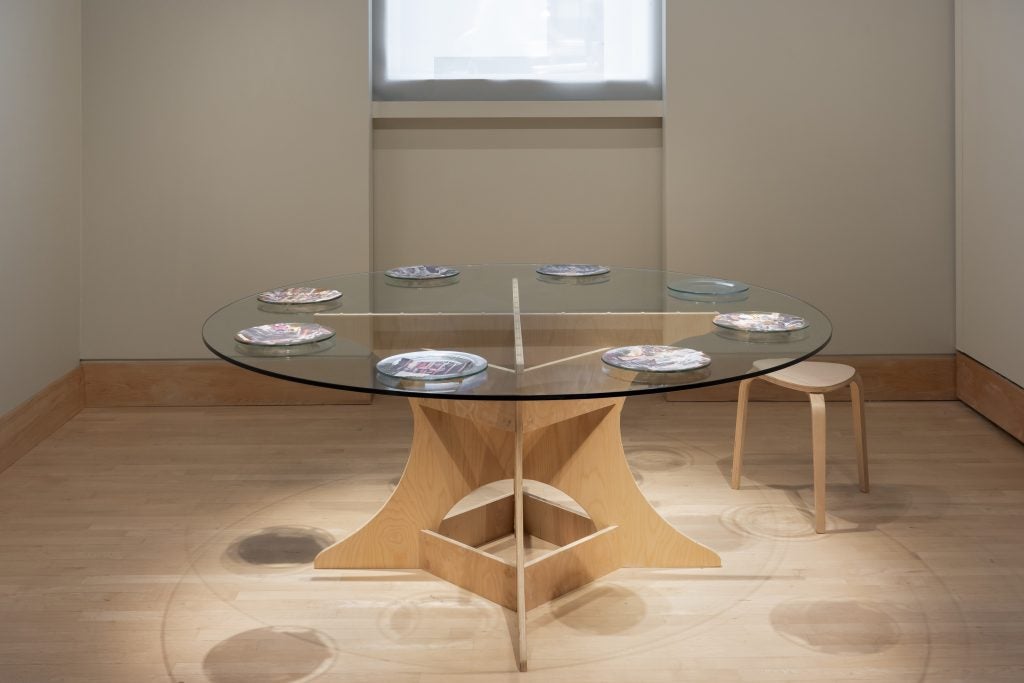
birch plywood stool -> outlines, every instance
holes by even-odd
[[[843,364],[806,361],[778,371],[741,381],[739,390],[731,482],[733,488],[738,490],[740,483],[750,386],[752,382],[759,379],[790,389],[808,394],[811,403],[812,425],[813,483],[815,507],[815,531],[823,534],[826,528],[825,477],[826,453],[826,407],[824,394],[846,386],[850,386],[854,431],[857,453],[860,491],[868,493],[869,485],[862,380],[854,368]],[[758,360],[753,364],[756,369],[770,368],[784,362],[779,359]]]

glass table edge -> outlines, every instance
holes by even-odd
[[[307,385],[349,392],[413,398],[488,401],[548,401],[602,399],[684,391],[737,382],[778,371],[813,357],[830,343],[834,330],[831,319],[821,310],[801,298],[776,290],[759,286],[745,279],[744,284],[759,290],[792,299],[817,311],[829,325],[829,334],[820,345],[790,361],[764,370],[754,370],[740,375],[670,386],[663,385],[641,386],[626,390],[568,394],[482,394],[451,392],[434,392],[410,390],[379,386],[365,386],[343,385],[280,373],[248,364],[215,349],[206,338],[206,326],[221,312],[248,300],[255,300],[259,292],[236,299],[218,308],[205,319],[202,328],[202,340],[205,347],[218,358],[240,368],[270,377]],[[618,270],[639,271],[662,274],[667,283],[668,278],[677,276],[726,278],[652,268],[643,268],[620,266],[607,266],[612,273]],[[282,285],[278,287],[306,286],[326,280],[364,276],[384,275],[385,270],[338,274]],[[461,264],[453,267],[461,269],[480,268],[536,268],[538,263],[494,263],[490,264]],[[511,314],[507,310],[501,314]]]
[[[481,394],[450,392],[431,392],[382,387],[355,386],[343,385],[287,375],[243,363],[214,349],[204,338],[204,346],[218,358],[240,368],[273,378],[317,387],[364,394],[423,399],[487,401],[557,401],[617,398],[692,390],[741,381],[772,373],[792,366],[811,358],[822,350],[831,342],[831,333],[818,347],[791,360],[773,367],[729,377],[672,386],[661,385],[618,391],[571,394]]]

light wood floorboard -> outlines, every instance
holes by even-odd
[[[4,683],[270,683],[603,681],[1024,681],[1024,447],[958,402],[868,403],[866,414],[873,492],[859,493],[849,404],[828,405],[828,534],[814,534],[808,402],[754,404],[750,409],[742,490],[729,488],[735,403],[668,403],[656,397],[627,400],[622,430],[630,464],[646,496],[673,525],[722,554],[722,569],[623,569],[530,612],[529,674],[517,674],[512,642],[515,619],[491,602],[418,571],[312,570],[313,554],[357,528],[384,502],[402,470],[412,432],[405,402],[387,398],[363,407],[87,408],[0,476],[0,680]]]

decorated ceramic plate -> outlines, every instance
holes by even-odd
[[[416,265],[414,266],[407,266],[390,269],[384,273],[389,277],[405,280],[430,280],[454,277],[461,272],[454,268],[446,266],[428,265]]]
[[[457,351],[445,351],[421,351],[399,354],[383,359],[377,363],[377,371],[384,375],[404,379],[433,380],[435,381],[465,377],[479,373],[486,369],[488,365],[487,360],[474,354]]]
[[[281,322],[247,328],[236,333],[235,338],[240,343],[258,346],[287,346],[319,342],[332,338],[335,334],[334,330],[316,323],[303,323]]]
[[[749,291],[749,285],[739,282],[715,278],[708,278],[695,277],[675,281],[668,284],[668,289],[676,293],[706,297],[721,297],[737,295]]]
[[[588,277],[606,274],[610,272],[609,268],[601,265],[585,264],[549,264],[537,268],[536,272],[542,275],[557,277]]]
[[[714,324],[724,328],[746,332],[768,333],[791,332],[804,329],[809,325],[803,317],[790,314],[775,312],[748,311],[720,314],[713,319]]]
[[[341,298],[342,294],[339,290],[308,287],[290,287],[276,289],[260,293],[257,297],[258,301],[265,303],[286,305],[297,304],[314,304],[332,301]]]
[[[711,359],[704,353],[693,349],[654,345],[639,345],[616,348],[605,352],[602,357],[603,362],[614,367],[641,372],[679,372],[701,368],[711,364]]]

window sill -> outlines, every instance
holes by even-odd
[[[521,118],[663,118],[663,105],[662,101],[630,100],[602,100],[598,101],[375,101],[372,105],[372,115],[374,119]]]

